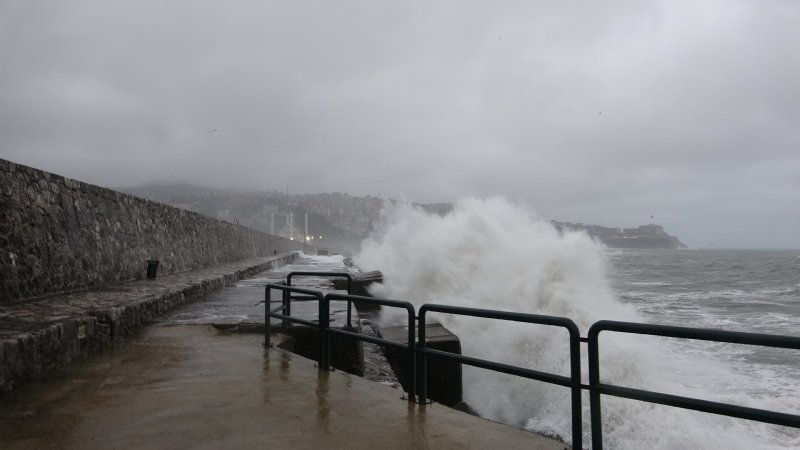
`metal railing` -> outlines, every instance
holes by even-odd
[[[292,278],[301,276],[318,277],[342,278],[346,278],[347,282],[347,288],[346,290],[348,294],[352,294],[352,288],[353,278],[351,274],[346,272],[324,272],[302,271],[295,271],[297,272],[292,272],[287,275],[286,284],[290,286],[292,285]],[[347,315],[346,322],[348,326],[351,326],[352,306],[352,301],[347,301]],[[313,299],[301,297],[296,297],[297,300],[315,300],[315,298]]]
[[[369,342],[375,344],[388,346],[406,350],[408,359],[407,374],[409,381],[408,395],[411,400],[415,399],[416,390],[415,374],[417,374],[415,344],[416,336],[414,307],[410,302],[376,298],[370,297],[330,293],[325,296],[324,301],[328,306],[330,301],[341,300],[354,301],[374,304],[378,305],[405,309],[407,313],[408,326],[407,341],[405,345],[389,340],[357,333],[351,331],[326,327],[328,334],[336,334],[351,337],[358,340]]]
[[[318,328],[320,330],[319,355],[319,365],[327,369],[330,355],[325,340],[325,328],[329,322],[320,320],[316,323],[308,320],[300,319],[291,315],[291,293],[301,294],[319,301],[321,314],[324,301],[324,297],[322,293],[318,291],[297,287],[288,286],[284,282],[268,284],[265,288],[265,340],[264,344],[267,348],[271,347],[270,337],[271,333],[271,323],[270,318],[282,319],[283,326],[287,326],[292,322]],[[282,295],[281,306],[273,309],[271,307],[272,302],[271,298],[273,289],[281,291]]]
[[[778,412],[667,394],[600,383],[599,333],[605,331],[728,343],[800,350],[800,337],[737,332],[659,325],[602,320],[592,325],[588,333],[589,367],[589,384],[592,449],[602,450],[602,428],[601,395],[608,395],[693,410],[791,427],[800,428],[800,415],[796,415]]]
[[[582,448],[582,427],[581,390],[589,390],[592,449],[602,450],[602,429],[601,396],[608,395],[721,415],[792,427],[800,429],[800,415],[784,413],[600,383],[599,333],[605,331],[800,350],[800,337],[737,332],[602,320],[591,326],[587,338],[581,338],[576,324],[569,318],[432,304],[421,305],[418,318],[415,314],[413,305],[404,301],[330,293],[324,296],[322,292],[288,285],[283,282],[266,285],[265,344],[269,347],[270,317],[319,328],[319,366],[322,370],[330,367],[330,334],[348,336],[363,341],[405,349],[408,353],[409,399],[427,403],[427,357],[435,357],[494,371],[567,387],[571,390],[572,448]],[[432,349],[426,346],[426,315],[433,312],[560,327],[569,332],[570,376],[563,376]],[[407,313],[408,341],[404,344],[346,330],[330,328],[330,302],[339,300],[354,301],[406,309]],[[319,301],[319,320],[315,322],[291,317],[291,302],[292,298]],[[588,343],[589,385],[581,384],[580,342]],[[282,306],[271,310],[270,289],[280,290],[283,294]],[[302,275],[319,275],[319,273],[309,272]],[[419,331],[419,337],[415,337],[415,326]],[[303,295],[293,297],[292,293]]]
[[[421,380],[419,399],[424,403],[427,399],[427,385],[426,376],[428,356],[454,361],[481,368],[568,387],[571,391],[572,436],[574,448],[581,448],[582,436],[581,398],[580,334],[577,325],[570,319],[559,317],[482,309],[432,304],[425,304],[419,308],[419,335],[418,352]],[[570,373],[569,377],[456,354],[433,349],[426,348],[426,317],[428,312],[433,312],[534,324],[553,326],[565,328],[569,332]]]

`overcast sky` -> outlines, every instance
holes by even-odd
[[[301,193],[338,192],[408,199],[417,202],[447,202],[464,195],[503,195],[526,204],[546,218],[615,226],[634,226],[655,221],[693,247],[800,247],[800,2],[795,0],[535,1],[316,2],[292,1],[68,1],[0,0],[0,157],[102,186],[130,186],[159,181],[183,181],[221,187]]]

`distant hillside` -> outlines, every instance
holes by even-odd
[[[396,202],[372,196],[358,197],[338,192],[330,193],[291,195],[277,191],[243,192],[173,183],[169,184],[153,184],[137,187],[116,189],[123,192],[247,226],[257,230],[302,241],[305,230],[305,216],[308,215],[309,243],[315,247],[345,253],[351,253],[357,250],[362,240],[368,236],[379,219],[385,201]],[[551,221],[559,230],[582,230],[610,247],[621,248],[686,248],[677,238],[669,235],[658,225],[643,225],[636,228],[612,228],[596,225]],[[443,215],[452,210],[453,205],[449,203],[415,204],[427,212]]]
[[[688,248],[677,237],[667,234],[661,226],[653,224],[643,225],[636,228],[612,228],[596,225],[577,224],[566,222],[551,221],[560,230],[580,230],[599,240],[609,247],[616,248],[664,249]]]
[[[233,191],[182,184],[153,184],[144,186],[118,189],[123,192],[196,212],[208,216],[240,224],[264,232],[296,240],[304,240],[306,214],[308,218],[308,242],[312,247],[343,253],[351,253],[359,244],[362,238],[359,232],[350,227],[336,214],[338,210],[316,209],[299,200],[297,196],[290,196],[276,191],[256,192],[247,192]]]
[[[308,243],[314,247],[344,253],[351,253],[357,250],[362,240],[368,236],[377,222],[384,204],[384,199],[371,196],[359,197],[337,192],[332,193],[289,195],[278,191],[246,192],[226,190],[175,183],[162,183],[129,188],[120,188],[116,190],[196,212],[204,215],[241,224],[260,231],[302,241],[305,231],[305,218],[308,214]],[[443,214],[453,208],[451,204],[416,205],[427,211]]]

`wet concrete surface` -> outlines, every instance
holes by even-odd
[[[196,302],[186,305],[159,319],[163,324],[213,324],[233,331],[246,332],[263,332],[264,318],[264,304],[259,302],[264,299],[265,286],[269,283],[284,281],[290,272],[335,272],[348,270],[341,260],[334,258],[318,258],[302,256],[291,263],[274,268],[213,292]],[[364,364],[364,378],[399,388],[400,384],[379,346],[367,342],[363,344]],[[331,292],[346,293],[335,289],[328,277],[295,277],[293,284],[325,293]],[[377,312],[373,310],[361,313],[354,306],[352,322],[359,328],[361,333],[374,336],[372,321],[377,319]],[[314,321],[318,320],[318,302],[293,302],[292,315],[303,319]],[[331,327],[341,327],[346,323],[347,302],[333,301],[331,305]],[[271,319],[272,325],[280,325],[280,319]],[[280,293],[276,291],[272,294],[279,298]]]
[[[224,264],[188,272],[167,275],[154,280],[135,280],[108,286],[0,304],[0,396],[12,391],[28,382],[40,378],[53,369],[67,365],[74,359],[101,352],[145,324],[149,323],[169,311],[198,299],[213,291],[243,278],[296,259],[298,251]]]
[[[565,445],[531,433],[481,419],[438,405],[419,405],[403,400],[403,391],[340,372],[317,371],[314,362],[279,349],[262,349],[263,335],[227,333],[209,325],[164,325],[150,326],[109,352],[70,365],[58,374],[15,391],[13,397],[0,404],[0,449],[179,449],[262,448],[297,449],[326,448],[400,449],[501,448],[564,449]]]
[[[227,324],[264,325],[264,306],[265,286],[269,283],[284,281],[289,273],[295,271],[345,271],[344,265],[336,262],[321,263],[316,259],[302,256],[292,263],[261,272],[254,276],[240,280],[232,285],[208,294],[199,301],[181,308],[163,317],[160,321],[165,323],[186,324]],[[329,279],[314,277],[296,277],[293,284],[325,293],[332,292],[347,293],[333,290]],[[292,306],[292,314],[307,320],[318,320],[318,301],[293,301]],[[331,326],[343,326],[346,319],[346,302],[333,301],[331,305]],[[280,292],[273,291],[273,300],[280,300]],[[279,319],[272,319],[272,324],[280,324]]]

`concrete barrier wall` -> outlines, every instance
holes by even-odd
[[[143,278],[146,273],[146,261],[153,258],[160,261],[159,274],[169,274],[293,250],[302,250],[302,243],[262,233],[237,225],[46,172],[0,159],[0,274],[0,303],[85,288],[96,287],[116,282]]]

